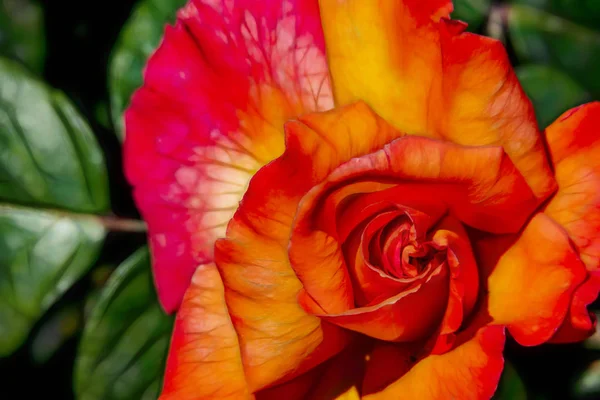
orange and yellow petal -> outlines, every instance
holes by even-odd
[[[465,332],[458,340],[454,348],[444,354],[427,356],[413,365],[406,365],[412,361],[406,358],[406,352],[399,351],[397,363],[399,369],[404,370],[410,367],[408,371],[398,379],[384,388],[364,396],[364,400],[383,400],[399,398],[427,400],[443,400],[448,399],[475,400],[491,398],[497,387],[503,367],[504,328],[500,326],[484,326],[469,338]],[[374,358],[369,361],[377,368],[378,359]],[[369,363],[367,369],[367,377],[369,373]],[[382,356],[389,358],[389,353]],[[388,360],[388,365],[392,363]]]
[[[466,32],[456,33],[451,22],[444,21],[439,24],[441,38],[442,66],[442,73],[434,84],[429,104],[432,108],[430,114],[435,121],[432,131],[438,137],[464,145],[476,146],[491,145],[501,145],[514,164],[525,179],[537,197],[542,200],[552,193],[556,188],[532,105],[522,88],[515,74],[505,49],[501,42],[491,38]]]
[[[224,286],[215,264],[205,264],[197,268],[176,319],[165,375],[161,400],[239,399],[252,399],[245,377],[237,335],[235,331],[224,300]]]
[[[230,224],[227,239],[218,239],[215,250],[215,257],[225,284],[225,297],[233,323],[238,334],[242,357],[248,383],[253,391],[292,379],[338,353],[347,343],[349,338],[347,333],[305,312],[298,303],[298,295],[302,286],[289,264],[283,233],[289,228],[279,226],[281,214],[265,218],[238,212]],[[265,231],[258,231],[248,224],[261,224]],[[253,181],[262,177],[258,174]]]
[[[547,341],[560,326],[568,310],[573,292],[585,279],[586,271],[565,230],[549,217],[541,212],[534,216],[518,239],[497,261],[487,260],[494,264],[487,279],[487,311],[496,324],[506,325],[512,335],[520,344],[530,346],[537,345]]]
[[[464,32],[464,25],[443,19],[451,9],[450,2],[436,1],[388,0],[373,2],[354,0],[331,1],[321,0],[320,4],[328,57],[336,102],[341,105],[362,99],[387,121],[400,130],[409,134],[445,139],[463,145],[498,145],[503,147],[517,168],[522,173],[538,199],[543,200],[556,188],[546,157],[532,106],[520,86],[501,42]]]
[[[146,69],[144,86],[135,94],[126,115],[125,168],[128,179],[133,186],[135,200],[148,225],[155,279],[161,304],[169,313],[178,307],[196,265],[212,261],[214,241],[225,234],[225,228],[245,190],[250,177],[262,166],[280,155],[284,148],[283,124],[289,119],[302,113],[332,108],[333,103],[317,1],[262,2],[249,0],[216,1],[192,0],[179,13],[175,26],[168,27],[160,47],[151,58]]]
[[[586,310],[587,305],[595,300],[600,289],[600,102],[594,102],[576,108],[566,112],[547,128],[545,133],[559,189],[545,209],[545,213],[565,229],[586,267],[590,276],[586,280],[575,292],[569,314],[566,319],[564,329],[558,332],[553,341],[572,341],[587,336],[593,332],[596,320]]]
[[[402,131],[414,134],[427,135],[429,91],[431,83],[439,72],[441,61],[439,35],[430,18],[452,2],[428,1],[398,1],[394,0],[376,1],[347,0],[337,1],[320,0],[320,6],[336,104],[341,105],[363,100],[387,121]]]
[[[587,307],[597,299],[600,288],[600,277],[596,274],[590,274],[586,280],[575,291],[568,311],[562,325],[552,337],[549,342],[560,343],[579,342],[589,337],[596,332],[597,319],[594,313],[588,311]]]

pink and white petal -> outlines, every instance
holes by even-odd
[[[251,176],[262,166],[280,155],[284,148],[283,124],[288,119],[306,112],[327,110],[333,106],[317,0],[302,1],[262,2],[247,0],[210,1],[192,0],[180,11],[175,27],[168,27],[162,43],[147,65],[144,85],[134,96],[126,115],[125,166],[127,177],[133,186],[136,202],[149,228],[156,284],[163,307],[170,312],[178,308],[196,265],[212,261],[214,240],[224,235],[226,226],[244,192]]]

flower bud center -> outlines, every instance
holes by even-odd
[[[445,256],[444,249],[439,248],[433,243],[425,239],[423,233],[419,232],[409,215],[402,213],[379,230],[372,238],[370,245],[371,264],[379,268],[389,276],[399,279],[408,279],[415,278],[424,272],[428,265],[433,262],[437,265],[438,261],[442,263]]]

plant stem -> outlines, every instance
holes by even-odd
[[[101,223],[107,230],[115,232],[128,232],[143,233],[147,231],[147,226],[144,221],[133,219],[126,219],[113,216],[97,216]]]
[[[147,232],[147,226],[144,221],[133,219],[123,218],[112,215],[100,215],[81,213],[65,210],[42,208],[38,208],[21,205],[0,203],[0,214],[7,212],[36,212],[52,214],[59,217],[63,217],[75,220],[94,220],[102,225],[107,231],[118,232],[143,233]]]

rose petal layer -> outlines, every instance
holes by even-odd
[[[252,399],[245,378],[237,335],[233,327],[224,299],[224,287],[215,264],[207,264],[198,267],[177,316],[165,374],[163,390],[160,400],[178,400],[225,399]],[[210,365],[210,368],[198,368],[199,365]]]
[[[486,269],[491,267],[487,281],[487,309],[495,323],[508,326],[510,333],[520,344],[529,346],[541,344],[549,339],[561,324],[568,309],[573,291],[582,283],[586,276],[585,268],[578,255],[573,248],[565,230],[545,214],[537,213],[516,241],[498,260],[482,258],[482,268]]]
[[[545,133],[559,189],[546,208],[545,213],[558,223],[564,227],[577,250],[590,275],[576,291],[564,326],[553,340],[558,341],[578,341],[594,332],[596,320],[587,310],[587,305],[595,300],[600,289],[600,101],[578,107],[566,112],[547,128]]]
[[[407,399],[437,400],[454,399],[475,400],[491,398],[496,389],[503,368],[504,328],[499,326],[486,326],[479,329],[472,338],[461,338],[461,342],[448,352],[440,355],[429,355],[414,364],[414,360],[410,360],[410,352],[397,351],[385,352],[373,352],[372,357],[367,365],[367,377],[370,373],[369,364],[378,369],[381,363],[385,363],[390,366],[407,372],[385,388],[362,397],[366,400]],[[372,377],[367,388],[371,390],[378,389],[377,377]],[[396,361],[390,358],[397,357]]]
[[[340,187],[364,181],[396,185],[383,191],[391,199],[403,199],[403,193],[418,194],[425,205],[436,199],[444,204],[452,215],[469,225],[495,232],[517,232],[535,208],[538,201],[501,147],[467,147],[415,136],[405,136],[390,143],[381,150],[353,160],[340,166],[304,197],[298,209],[290,242],[290,257],[294,270],[305,287],[300,297],[304,305],[310,305],[312,300],[316,306],[312,311],[338,314],[353,308],[352,286],[341,246],[336,237],[324,231],[323,219],[319,217],[319,205],[326,203],[327,196]],[[329,126],[327,130],[319,130],[333,136],[336,131],[335,126]],[[362,189],[378,188],[374,185]],[[410,207],[419,208],[417,203]]]

